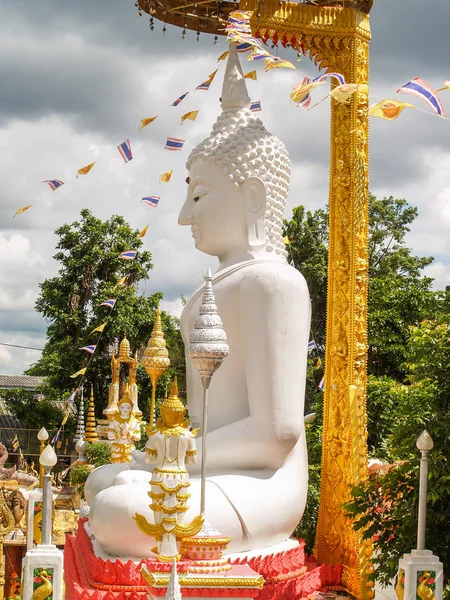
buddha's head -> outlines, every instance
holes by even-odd
[[[177,379],[175,376],[174,380],[169,398],[166,398],[160,408],[162,420],[165,426],[171,428],[176,427],[183,424],[185,420],[185,416],[187,409],[178,397],[178,390]]]
[[[132,412],[133,403],[130,397],[128,385],[127,385],[124,393],[118,404],[118,408],[121,418],[127,420],[130,416]]]
[[[286,253],[282,238],[283,219],[290,178],[290,163],[287,150],[281,141],[266,130],[262,122],[249,108],[251,103],[234,42],[230,48],[223,86],[221,104],[223,110],[210,135],[191,152],[186,165],[189,172],[187,197],[179,216],[179,224],[191,226],[196,247],[205,253],[220,257],[235,249],[248,250],[264,249],[284,257]]]

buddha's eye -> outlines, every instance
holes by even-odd
[[[202,192],[204,193],[199,193],[194,196],[193,199],[194,202],[197,202],[206,195],[207,192]]]

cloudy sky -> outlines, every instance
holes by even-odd
[[[77,219],[82,208],[87,207],[99,218],[105,219],[115,212],[123,215],[135,228],[150,224],[144,245],[153,253],[154,267],[144,292],[164,291],[164,307],[178,315],[180,294],[189,295],[207,266],[215,267],[215,259],[196,252],[189,228],[178,227],[177,216],[185,195],[185,162],[189,150],[207,135],[218,114],[222,67],[209,92],[194,92],[176,109],[167,106],[183,93],[192,90],[216,68],[216,59],[226,48],[223,42],[215,46],[211,35],[202,35],[197,43],[194,31],[181,40],[181,30],[168,26],[165,37],[159,22],[151,33],[147,15],[138,16],[133,0],[1,0],[0,15],[0,342],[41,348],[45,342],[46,322],[33,310],[40,282],[56,273],[54,228]],[[377,195],[404,197],[421,212],[407,241],[417,254],[435,256],[435,263],[428,268],[438,290],[450,283],[450,123],[422,112],[407,110],[394,122],[371,120],[371,191]],[[371,50],[371,102],[393,96],[396,89],[418,75],[437,88],[450,77],[449,0],[376,0],[371,17],[373,40]],[[303,75],[285,69],[263,73],[258,66],[258,82],[249,81],[250,96],[262,103],[265,126],[285,142],[294,165],[287,215],[300,203],[312,210],[327,204],[329,129],[327,101],[308,114],[289,103],[289,90]],[[39,357],[39,352],[0,345],[0,373],[20,373]],[[179,154],[163,151],[166,136],[186,138],[185,150]],[[115,147],[126,138],[130,138],[135,159],[125,165]],[[163,197],[157,211],[140,204],[140,197],[155,194]],[[41,180],[59,178],[67,183],[55,192],[49,192]],[[201,108],[196,123],[179,124],[182,113]],[[96,160],[97,164],[88,176],[74,180],[77,169]],[[160,118],[141,133],[137,128],[141,118],[159,114]],[[173,167],[173,180],[166,186],[158,184],[158,176]],[[316,71],[306,57],[296,66],[304,73],[315,75]],[[33,203],[32,209],[12,220],[16,208]],[[282,50],[279,54],[294,61],[294,51]],[[450,114],[450,92],[441,96]],[[412,98],[417,107],[427,110],[427,106]]]

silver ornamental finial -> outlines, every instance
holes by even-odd
[[[167,600],[182,600],[181,591],[178,578],[177,569],[176,559],[173,559],[172,569],[168,586],[165,598]]]
[[[222,327],[222,322],[218,313],[212,286],[212,276],[209,268],[205,278],[205,287],[202,298],[202,302],[199,308],[199,315],[196,320],[194,328],[189,337],[189,353],[193,363],[198,370],[202,378],[206,379],[210,379],[214,373],[220,366],[223,360],[229,354],[229,348],[227,341],[226,334]]]

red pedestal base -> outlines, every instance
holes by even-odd
[[[64,554],[65,567],[66,595],[67,600],[147,600],[148,588],[140,572],[144,564],[150,572],[163,574],[171,572],[172,564],[145,559],[137,563],[130,561],[124,563],[118,559],[113,562],[96,557],[93,551],[91,542],[84,528],[85,518],[79,521],[77,536],[67,536]],[[235,588],[209,588],[181,587],[183,597],[253,597],[259,600],[299,600],[314,597],[316,592],[341,585],[341,566],[324,565],[318,566],[313,562],[305,561],[304,542],[300,541],[298,547],[287,551],[262,557],[246,558],[234,561],[233,568],[226,574],[231,576],[235,570],[236,574],[248,566],[265,578],[265,584],[262,590]],[[177,562],[177,569],[181,580],[189,569],[189,561],[182,561]],[[165,590],[158,589],[151,592],[155,594],[164,596]]]

